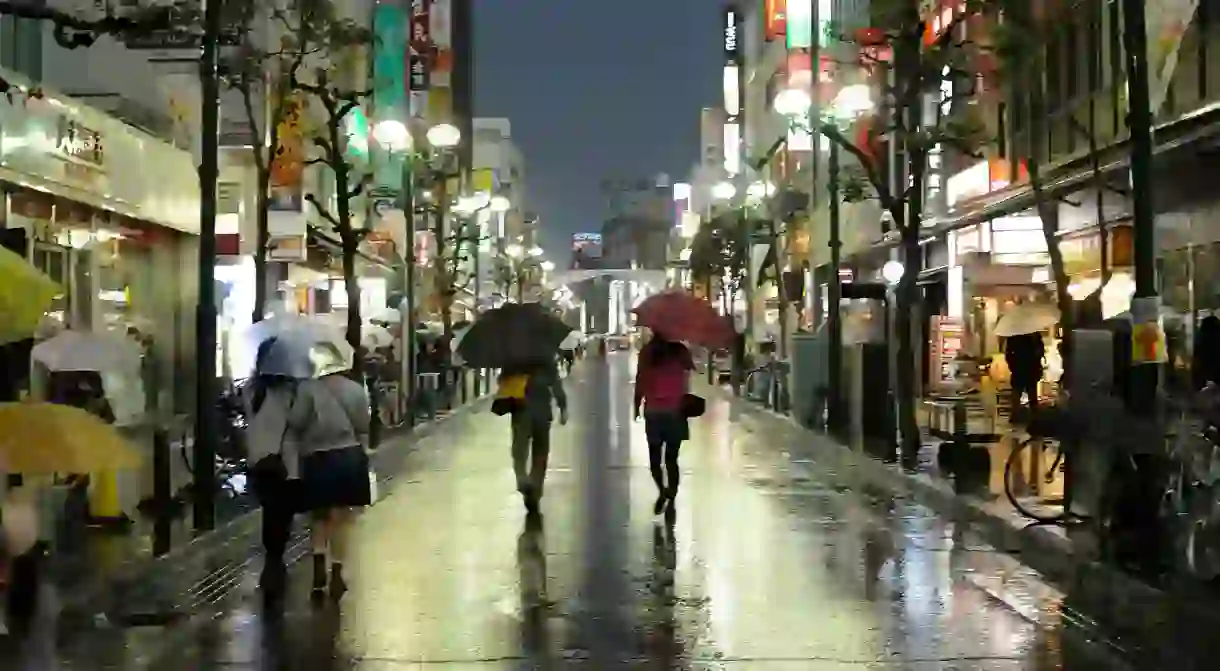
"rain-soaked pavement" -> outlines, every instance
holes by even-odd
[[[280,618],[264,613],[248,584],[212,613],[170,628],[115,631],[95,647],[59,653],[63,668],[402,671],[409,669],[732,669],[835,671],[852,669],[965,670],[1123,669],[1125,664],[1106,646],[1090,642],[1057,608],[1063,596],[1015,562],[912,502],[894,499],[785,452],[782,439],[713,401],[682,451],[683,483],[676,514],[668,523],[651,515],[655,494],[649,474],[642,425],[631,421],[631,373],[627,354],[611,354],[609,364],[590,358],[569,379],[573,422],[556,428],[542,523],[527,524],[509,469],[506,421],[485,412],[456,417],[420,444],[404,474],[385,486],[384,499],[361,516],[348,569],[351,590],[337,608],[309,605],[304,564],[298,565],[294,595]]]

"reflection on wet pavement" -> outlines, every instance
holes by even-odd
[[[1092,644],[1060,614],[1063,596],[1024,567],[916,504],[853,482],[853,474],[791,457],[782,447],[791,438],[747,417],[730,418],[727,404],[712,402],[682,451],[683,486],[674,515],[655,519],[642,424],[632,422],[628,355],[614,353],[607,364],[591,359],[569,380],[574,422],[556,429],[542,518],[527,519],[513,488],[506,421],[485,413],[456,418],[425,440],[408,460],[409,472],[391,482],[389,496],[360,517],[348,570],[351,590],[339,606],[310,606],[304,571],[297,570],[295,592],[278,618],[263,612],[248,586],[213,617],[159,631],[135,645],[169,647],[159,661],[102,651],[70,668],[280,669],[331,670],[624,668],[793,670],[904,669],[1090,670],[1124,668],[1106,649]]]

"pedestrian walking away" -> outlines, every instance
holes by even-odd
[[[651,473],[658,490],[658,497],[654,505],[654,514],[674,510],[680,479],[678,460],[681,443],[689,438],[689,426],[684,402],[689,393],[689,376],[694,367],[691,354],[686,345],[656,335],[640,350],[634,396],[634,418],[639,420],[642,409],[648,446]]]
[[[289,433],[297,441],[302,507],[311,513],[311,538],[314,596],[322,596],[328,589],[332,597],[340,598],[346,590],[343,568],[354,509],[372,504],[371,473],[367,445],[371,420],[369,401],[364,386],[340,373],[302,382],[289,416]]]
[[[554,407],[558,408],[560,425],[568,422],[567,398],[556,364],[552,362],[504,373],[501,377],[500,384],[502,390],[521,385],[521,376],[525,377],[523,390],[511,407],[512,460],[518,490],[529,513],[538,514],[542,496],[550,449],[550,432],[554,417]]]

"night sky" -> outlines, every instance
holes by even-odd
[[[716,103],[720,93],[720,3],[709,0],[474,0],[476,65],[475,114],[511,118],[514,140],[524,153],[530,209],[541,216],[544,248],[561,267],[567,262],[571,233],[599,230],[604,213],[598,185],[604,177],[641,178],[665,171],[675,180],[684,179],[699,153],[699,111]]]

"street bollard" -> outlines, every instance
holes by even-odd
[[[153,554],[158,557],[167,554],[171,547],[173,494],[172,489],[171,460],[171,450],[168,432],[164,426],[157,426],[153,436],[153,493],[154,507]]]

